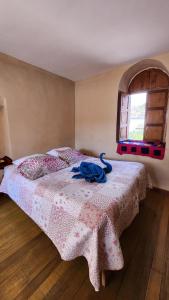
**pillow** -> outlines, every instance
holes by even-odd
[[[80,151],[74,149],[68,148],[70,149],[62,150],[58,150],[59,157],[65,161],[70,165],[75,163],[86,158],[87,157],[80,152]]]
[[[29,158],[30,158],[43,155],[44,154],[33,154],[28,156],[27,156],[19,158],[19,159],[13,161],[12,163],[17,166],[19,166],[21,163]]]
[[[67,167],[68,167],[68,164],[64,161],[58,157],[56,157],[49,155],[43,154],[45,155],[36,156],[29,158],[21,163],[18,167],[17,170],[18,168],[19,173],[28,179],[34,180],[47,174],[55,172]]]
[[[67,150],[68,149],[72,149],[69,147],[61,147],[59,148],[55,148],[47,152],[47,154],[52,155],[58,157],[59,155],[58,156],[58,151]]]

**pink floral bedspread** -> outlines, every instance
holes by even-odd
[[[88,183],[82,179],[78,180],[72,179],[71,167],[59,171],[45,176],[34,181],[22,177],[17,171],[15,166],[9,166],[5,168],[5,175],[0,187],[0,191],[9,195],[21,208],[25,212],[35,221],[53,242],[57,248],[63,260],[71,260],[79,256],[84,256],[88,262],[90,280],[97,292],[100,287],[100,270],[118,270],[122,268],[124,263],[119,238],[123,230],[130,225],[135,216],[139,211],[139,201],[145,198],[148,181],[148,177],[144,165],[139,163],[116,161],[109,160],[113,168],[111,173],[107,175],[107,182],[102,184],[92,183]],[[97,158],[88,157],[87,161],[94,162],[102,165]],[[79,163],[73,165],[78,167]]]

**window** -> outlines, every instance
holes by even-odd
[[[147,93],[145,92],[141,93],[131,94],[130,97],[130,104],[129,121],[129,125],[128,137],[129,139],[138,140],[143,140],[144,134],[145,115],[146,107],[146,101]]]
[[[127,93],[120,92],[119,95],[118,111],[117,132],[117,141],[134,140],[139,141],[154,142],[156,141],[161,142],[165,142],[165,131],[166,123],[165,125],[168,98],[169,78],[167,74],[158,69],[149,69],[143,71],[135,76],[130,83],[128,89]]]

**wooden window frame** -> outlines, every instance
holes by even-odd
[[[120,123],[121,107],[121,101],[122,91],[119,91],[118,94],[118,98],[117,113],[117,119],[116,134],[116,142],[118,143],[120,140]]]
[[[139,91],[134,92],[136,93],[140,93],[147,92],[147,98],[149,94],[159,92],[165,92],[166,96],[165,101],[165,105],[163,108],[159,107],[155,107],[150,109],[148,107],[148,102],[146,99],[146,104],[145,121],[147,117],[147,112],[150,110],[163,110],[164,112],[164,119],[163,124],[157,124],[159,123],[154,124],[150,124],[149,122],[148,126],[163,126],[162,133],[162,140],[159,142],[164,142],[164,139],[166,127],[166,118],[168,102],[169,90],[168,88],[155,88],[151,89],[146,89]],[[121,91],[119,91],[118,94],[118,102],[117,113],[117,117],[116,136],[116,141],[117,143],[123,140],[120,138],[121,112],[121,107],[122,95],[124,94],[126,94]],[[147,125],[147,123],[145,123],[144,128],[144,136],[145,138],[145,128]],[[152,139],[150,140],[146,140],[147,142],[151,142],[156,141]],[[127,94],[129,95],[129,96],[135,93],[133,92]],[[145,140],[144,138],[142,139]],[[128,140],[130,140],[129,138]],[[125,142],[125,139],[124,140]]]

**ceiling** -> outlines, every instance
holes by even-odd
[[[80,80],[110,69],[120,64],[151,56],[160,53],[169,51],[169,0],[140,0],[72,0],[0,0],[0,51],[64,77],[74,80]]]

